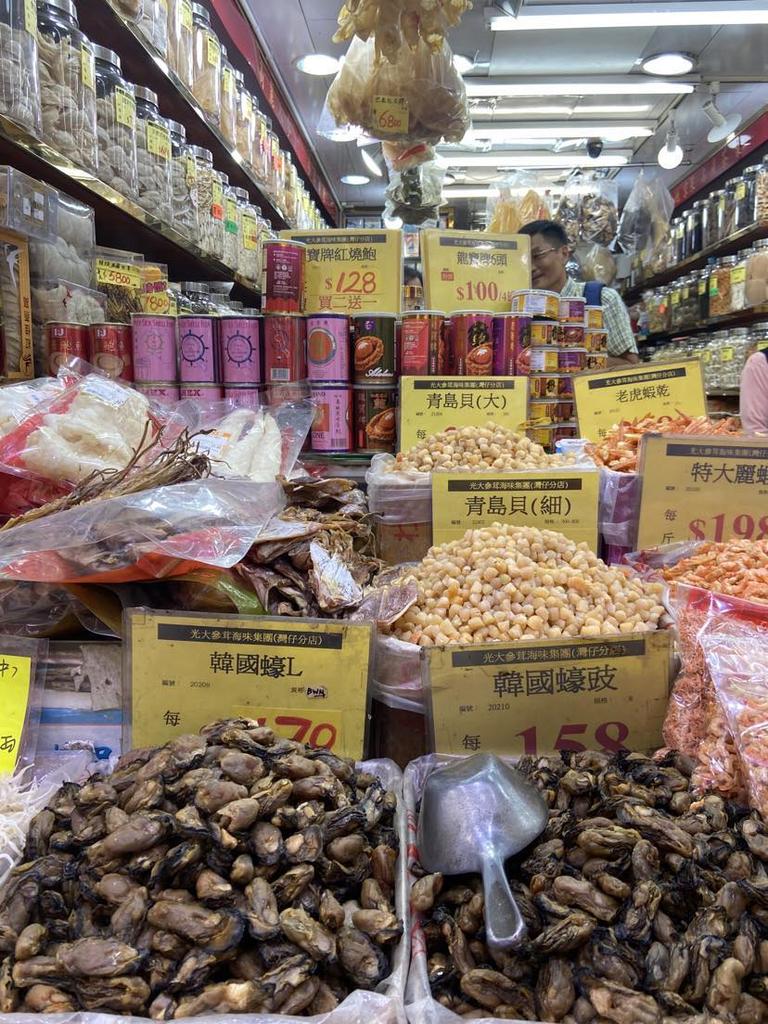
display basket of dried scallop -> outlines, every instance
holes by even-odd
[[[214,722],[195,736],[181,736],[162,747],[124,754],[111,775],[93,775],[82,785],[64,784],[31,822],[23,857],[0,894],[0,1016],[5,1024],[127,1024],[128,1019],[185,1020],[214,1024],[223,1013],[240,1024],[308,1018],[333,1024],[400,1024],[404,1019],[404,992],[409,960],[409,928],[405,855],[407,832],[401,772],[391,761],[354,762],[284,739],[246,718]]]

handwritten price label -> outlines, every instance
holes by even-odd
[[[666,710],[672,651],[671,633],[662,631],[655,633],[525,643],[476,645],[463,650],[452,647],[425,649],[422,654],[431,712],[433,750],[442,753],[462,754],[478,751],[517,755],[598,748],[612,752],[626,748],[640,751],[657,747],[661,742],[661,728]]]
[[[386,134],[400,134],[408,131],[409,123],[409,109],[407,99],[401,96],[374,96],[373,109],[374,122],[379,131]]]
[[[429,308],[443,310],[449,313],[457,310],[478,307],[495,312],[509,311],[512,291],[530,287],[530,240],[525,236],[487,234],[480,232],[428,230],[422,231],[421,243],[425,270],[425,291],[426,303]]]
[[[96,262],[97,284],[139,289],[141,285],[141,273],[139,268],[126,264],[122,264],[98,258]]]
[[[121,88],[117,87],[114,92],[115,112],[116,122],[132,130],[135,128],[136,109],[136,104],[134,96]]]
[[[161,160],[165,162],[169,161],[171,157],[171,143],[169,131],[161,125],[148,124],[146,129],[147,137],[147,149],[149,153],[156,156]]]
[[[648,436],[641,443],[639,470],[642,482],[638,529],[637,546],[644,548],[687,540],[725,541],[733,538],[764,539],[768,534],[768,442],[762,438]]]
[[[0,654],[0,695],[2,699],[3,712],[0,724],[0,774],[13,774],[19,754],[22,736],[26,719],[32,678],[32,657],[4,654]]]

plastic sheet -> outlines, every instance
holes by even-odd
[[[487,203],[487,231],[491,233],[516,234],[523,225],[536,220],[549,219],[550,209],[545,197],[545,189],[539,185],[538,177],[530,171],[515,171],[500,184],[498,196],[490,197]]]
[[[383,453],[374,455],[366,477],[369,510],[375,518],[377,542],[379,556],[388,562],[419,561],[432,544],[432,487],[430,474],[412,471],[386,472],[385,467],[395,462],[392,455]]]
[[[175,485],[106,500],[98,500],[11,528],[0,535],[0,578],[55,583],[102,583],[135,581],[181,575],[203,565],[229,568],[243,559],[271,516],[284,508],[285,497],[279,484],[258,484],[247,481],[210,479]]]
[[[609,550],[605,553],[611,556],[606,560],[612,563],[620,561],[623,555],[632,551],[636,540],[640,501],[642,486],[641,477],[635,473],[621,473],[600,466],[599,531],[602,542]]]
[[[650,180],[641,170],[630,193],[619,221],[617,239],[622,251],[631,256],[641,256],[643,263],[650,263],[656,254],[665,244],[668,237],[670,220],[675,204],[669,191],[658,176]]]

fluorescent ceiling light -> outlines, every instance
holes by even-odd
[[[580,10],[574,13],[572,7],[564,5],[537,6],[525,11],[518,17],[499,16],[491,19],[491,31],[502,31],[604,29],[634,27],[656,28],[674,26],[692,27],[697,26],[751,25],[768,24],[768,9],[761,0],[731,0],[727,3],[720,2],[667,2],[662,6],[656,3],[582,4]]]
[[[366,149],[361,149],[361,157],[368,170],[376,177],[383,177],[383,172],[374,158],[368,153]]]
[[[370,178],[364,175],[352,174],[349,174],[341,176],[340,180],[343,184],[351,186],[362,186],[370,183]]]
[[[316,53],[305,55],[296,60],[296,66],[298,70],[308,75],[320,77],[329,77],[336,74],[340,67],[340,62],[338,58],[329,55]]]
[[[507,168],[521,167],[534,168],[566,168],[578,166],[601,167],[621,167],[628,164],[631,154],[626,153],[605,153],[595,159],[591,159],[585,154],[559,154],[539,153],[511,154],[463,155],[459,153],[442,153],[442,158],[445,164],[454,167],[484,167]]]
[[[464,145],[483,140],[495,142],[549,138],[561,138],[598,137],[608,141],[621,141],[633,138],[650,138],[654,133],[656,125],[646,124],[621,125],[597,124],[593,122],[567,121],[569,122],[549,122],[539,125],[524,126],[502,125],[484,126],[477,125],[469,130],[462,141]]]
[[[461,75],[469,73],[475,66],[475,60],[461,54],[453,54],[453,64],[456,71]]]
[[[611,114],[646,114],[654,108],[649,104],[610,104],[578,105],[574,106],[564,105],[520,106],[498,104],[486,106],[473,106],[471,112],[473,116],[548,115],[587,115],[591,116]]]
[[[688,54],[677,52],[671,52],[657,54],[641,60],[641,67],[644,72],[653,75],[668,76],[685,75],[690,73],[695,65],[695,59]]]
[[[681,95],[693,93],[695,84],[689,82],[648,79],[638,77],[613,78],[571,79],[559,81],[555,79],[538,80],[534,79],[518,80],[511,78],[471,78],[464,80],[469,98],[489,97],[599,96],[640,95]]]

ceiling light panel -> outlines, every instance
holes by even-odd
[[[590,159],[586,154],[572,153],[566,154],[528,153],[506,155],[502,153],[481,155],[454,153],[441,153],[441,160],[446,166],[457,167],[478,168],[485,167],[508,168],[522,167],[533,168],[554,168],[579,166],[592,167],[618,167],[625,166],[631,158],[631,153],[623,152],[604,153],[596,159]]]
[[[522,97],[596,96],[669,95],[684,95],[693,93],[695,87],[692,82],[674,81],[630,76],[622,78],[547,79],[543,80],[500,77],[464,79],[469,98]]]
[[[768,8],[759,0],[719,0],[711,3],[701,2],[690,3],[668,2],[662,5],[655,3],[581,4],[576,12],[571,5],[544,5],[524,9],[519,18],[500,16],[491,19],[491,31],[523,31],[601,29],[641,27],[653,28],[680,26],[768,25]]]
[[[576,120],[565,122],[549,122],[539,125],[522,126],[508,125],[476,126],[468,132],[463,141],[466,145],[482,140],[498,142],[545,138],[569,138],[586,136],[603,138],[611,141],[651,137],[655,130],[655,123],[635,124],[603,124]]]

